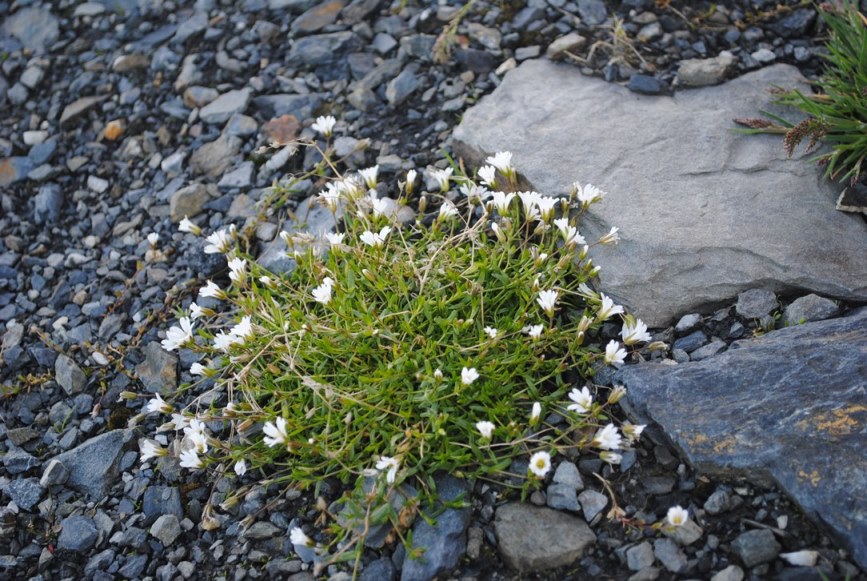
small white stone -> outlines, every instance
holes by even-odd
[[[107,190],[109,186],[109,182],[106,180],[92,175],[88,176],[87,183],[88,188],[97,193],[103,193]]]

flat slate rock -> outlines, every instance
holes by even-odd
[[[844,317],[785,328],[758,338],[735,342],[725,353],[703,361],[672,366],[652,363],[626,367],[617,374],[628,390],[624,403],[635,418],[658,423],[698,471],[726,477],[741,475],[761,484],[775,482],[812,517],[827,525],[846,545],[863,568],[867,564],[867,433],[862,429],[867,421],[867,306]]]
[[[733,117],[756,117],[760,110],[775,111],[795,120],[796,111],[773,108],[767,89],[774,85],[793,88],[804,82],[795,67],[776,64],[717,86],[677,92],[672,98],[635,95],[623,87],[582,75],[575,67],[538,60],[525,62],[507,74],[499,87],[466,113],[453,135],[456,152],[475,164],[500,149],[513,152],[513,162],[534,189],[551,194],[567,192],[571,182],[591,183],[610,193],[602,203],[593,206],[580,231],[591,242],[616,225],[621,230],[620,245],[599,247],[590,253],[601,268],[601,287],[652,326],[666,326],[678,315],[731,299],[741,291],[758,286],[777,292],[806,291],[852,301],[867,301],[867,225],[860,216],[836,211],[837,186],[821,178],[822,169],[803,159],[787,160],[780,136],[734,134]]]

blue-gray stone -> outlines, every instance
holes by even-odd
[[[0,187],[8,186],[27,179],[27,175],[37,166],[27,157],[8,157],[10,158],[0,159]]]
[[[59,184],[52,183],[48,183],[41,186],[37,194],[34,198],[34,223],[39,224],[43,224],[56,222],[60,216],[64,198],[62,189]]]
[[[35,467],[40,465],[40,461],[29,453],[16,447],[12,447],[3,456],[3,463],[9,473],[13,475],[22,473]]]
[[[605,4],[602,0],[578,0],[578,12],[583,22],[589,26],[595,26],[604,23],[607,18],[607,12]]]
[[[21,509],[28,511],[40,501],[42,496],[43,490],[37,478],[26,478],[11,481],[2,489],[16,504]]]
[[[127,556],[124,565],[117,572],[125,578],[132,579],[140,577],[146,566],[148,561],[148,555],[144,554],[133,554]]]
[[[726,352],[706,360],[671,366],[648,363],[625,368],[618,373],[618,382],[627,385],[627,395],[621,402],[635,422],[659,424],[698,471],[729,478],[742,476],[758,484],[775,483],[810,515],[831,530],[861,566],[867,566],[867,459],[867,435],[862,428],[867,401],[867,308],[861,308],[844,317],[784,328],[756,338],[737,341]],[[732,433],[731,426],[738,426],[737,438]]]
[[[657,95],[662,93],[665,91],[666,87],[665,83],[653,76],[641,74],[633,74],[626,87],[631,91],[642,94],[651,95]]]
[[[118,476],[119,469],[118,462],[122,455],[124,447],[130,440],[132,436],[132,431],[119,429],[99,435],[68,451],[56,457],[70,472],[65,486],[87,495],[93,500],[100,500],[106,495]]]
[[[833,301],[814,294],[811,294],[794,300],[785,310],[783,316],[783,323],[788,326],[823,320],[836,316],[840,311],[840,307]]]
[[[689,353],[701,347],[707,343],[708,339],[704,332],[700,330],[698,330],[686,336],[678,339],[674,342],[673,348],[682,350]]]
[[[145,491],[143,496],[142,509],[145,516],[144,525],[151,525],[158,517],[164,514],[171,514],[176,516],[180,521],[184,516],[179,489],[175,487],[159,486],[150,486]]]
[[[61,529],[57,545],[59,549],[77,552],[84,552],[94,547],[98,539],[99,532],[92,518],[79,515],[68,517],[61,522]]]
[[[393,581],[395,574],[394,566],[389,558],[383,557],[366,565],[362,571],[360,577],[360,581]]]
[[[554,509],[578,512],[581,508],[577,498],[576,489],[571,486],[562,484],[552,484],[547,487],[546,494],[546,501],[548,506]]]
[[[310,118],[313,112],[321,103],[321,96],[315,93],[305,94],[306,95],[288,94],[277,94],[260,96],[253,99],[253,103],[255,110],[264,116],[269,117],[279,117],[285,115],[293,115],[299,119],[303,119]]]
[[[466,551],[466,531],[471,515],[471,509],[468,505],[459,509],[450,508],[437,515],[433,526],[424,519],[417,519],[413,527],[413,546],[424,549],[424,554],[418,559],[404,558],[401,575],[401,581],[426,581],[457,566],[459,559]],[[435,478],[439,498],[447,502],[467,497],[469,492],[465,482],[449,475],[440,475]]]

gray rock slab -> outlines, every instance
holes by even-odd
[[[81,493],[86,494],[93,500],[100,500],[106,495],[116,479],[119,471],[119,461],[123,453],[125,445],[131,440],[132,431],[119,429],[104,433],[56,457],[68,470],[69,475],[66,481],[66,486]]]
[[[97,542],[99,533],[97,528],[92,518],[78,515],[65,518],[61,523],[61,528],[58,540],[58,548],[62,550],[66,550],[74,552],[85,552],[92,548]]]
[[[783,323],[788,326],[802,324],[808,322],[823,320],[836,316],[840,312],[840,308],[834,301],[812,294],[811,294],[794,300],[786,309],[783,314]]]
[[[774,292],[764,289],[750,289],[739,294],[737,300],[736,307],[736,311],[739,316],[750,319],[759,319],[768,315],[780,305]]]
[[[229,91],[223,94],[205,106],[200,111],[200,117],[205,123],[216,124],[221,124],[226,122],[234,113],[241,113],[245,110],[250,99],[251,89],[246,89]]]
[[[778,556],[781,549],[781,545],[777,543],[773,532],[767,529],[760,529],[745,532],[739,535],[731,544],[731,549],[740,559],[746,567],[750,568],[760,564],[772,561]]]
[[[468,500],[469,490],[466,482],[449,475],[438,475],[436,479],[438,496],[444,501],[453,501],[462,498],[467,502],[463,508],[448,508],[436,517],[434,524],[430,524],[424,519],[417,519],[413,527],[413,547],[424,547],[424,555],[419,559],[404,559],[401,574],[401,581],[426,581],[455,568],[466,549],[467,537],[466,532],[472,513]]]
[[[57,358],[55,362],[55,377],[57,382],[68,395],[73,395],[82,391],[85,385],[87,380],[86,376],[79,366],[72,359],[65,355],[61,354]]]
[[[867,418],[867,308],[861,308],[844,317],[785,328],[757,338],[734,342],[726,352],[710,359],[673,366],[649,364],[627,367],[619,372],[617,380],[628,387],[623,403],[634,418],[658,423],[698,471],[728,477],[743,476],[757,483],[776,483],[811,517],[830,528],[863,567],[867,563],[867,435],[862,428]]]
[[[755,117],[760,110],[771,110],[795,120],[795,112],[773,108],[767,89],[772,85],[804,87],[802,78],[794,67],[776,64],[720,85],[680,92],[671,97],[645,97],[599,79],[585,77],[573,67],[538,59],[524,63],[506,75],[499,88],[466,113],[452,140],[457,153],[476,165],[498,150],[511,150],[514,163],[533,189],[548,193],[565,193],[573,181],[593,184],[610,193],[602,203],[593,205],[580,231],[592,241],[614,226],[620,227],[620,245],[599,247],[590,254],[601,268],[601,287],[651,326],[666,326],[679,314],[728,300],[744,290],[758,286],[778,292],[803,289],[840,299],[867,300],[867,224],[859,217],[834,210],[835,186],[821,177],[822,169],[803,159],[788,160],[778,136],[749,136],[733,133],[733,117]]]
[[[2,26],[3,33],[17,38],[26,47],[37,53],[44,53],[59,37],[59,28],[58,19],[49,11],[34,7],[26,7],[19,10],[5,20]]]
[[[178,357],[174,354],[164,350],[159,342],[153,341],[146,345],[143,351],[146,358],[135,369],[136,375],[143,385],[146,391],[166,395],[172,393],[177,386],[177,369]]]
[[[494,526],[500,552],[507,564],[520,572],[528,572],[571,565],[583,555],[586,549],[595,543],[596,537],[584,520],[562,512],[521,503],[510,503],[497,508]]]

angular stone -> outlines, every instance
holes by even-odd
[[[190,108],[200,108],[205,107],[219,98],[221,94],[216,90],[208,87],[196,86],[192,86],[185,89],[183,96],[184,105]]]
[[[321,103],[321,96],[312,93],[303,95],[289,94],[278,94],[262,96],[254,98],[253,101],[256,111],[267,117],[278,117],[286,115],[291,115],[296,117],[296,119],[306,119],[311,117],[312,113]]]
[[[577,517],[553,510],[520,503],[510,503],[497,508],[494,527],[498,542],[498,548],[507,564],[521,573],[571,565],[581,557],[587,548],[596,542],[595,535],[585,521]]]
[[[685,570],[687,566],[687,557],[674,540],[666,538],[661,538],[654,541],[653,552],[656,558],[668,570],[673,573],[679,573]]]
[[[431,525],[424,519],[417,519],[413,527],[413,546],[424,548],[424,553],[421,559],[404,559],[401,577],[401,581],[426,581],[455,568],[466,549],[466,531],[473,513],[468,503],[462,508],[448,508],[436,517],[436,523]],[[460,498],[467,502],[469,492],[466,482],[449,475],[443,476],[436,476],[437,492],[442,501],[454,501]]]
[[[101,96],[93,96],[80,98],[65,107],[61,115],[60,122],[61,126],[67,122],[75,119],[96,105],[108,98],[108,94]]]
[[[547,487],[546,494],[546,502],[549,507],[559,510],[566,510],[578,512],[581,508],[577,498],[576,489],[570,486],[562,484],[552,484]]]
[[[5,18],[2,28],[4,34],[16,37],[23,45],[37,53],[44,53],[59,37],[59,24],[57,18],[49,11],[33,7],[26,7],[20,9],[11,16]]]
[[[583,48],[587,41],[587,39],[577,33],[572,32],[558,38],[551,43],[546,50],[546,57],[552,60],[558,60],[564,58],[567,52],[575,54]]]
[[[834,211],[835,185],[821,178],[822,169],[802,159],[788,160],[778,136],[744,136],[731,131],[733,118],[755,116],[757,111],[769,110],[795,120],[794,112],[772,108],[766,88],[772,85],[807,87],[794,66],[778,65],[753,72],[718,86],[679,92],[672,97],[648,99],[630,94],[622,87],[582,75],[574,67],[538,60],[525,62],[506,75],[500,87],[467,112],[454,134],[455,151],[476,165],[495,151],[511,150],[514,164],[533,189],[548,193],[564,192],[571,182],[592,183],[610,193],[606,200],[591,207],[581,232],[592,241],[616,225],[621,231],[621,244],[596,248],[592,257],[602,268],[600,286],[653,328],[665,326],[678,314],[727,300],[758,282],[776,292],[804,289],[853,302],[867,300],[867,254],[864,249],[867,225],[861,217]],[[786,220],[766,220],[786,207]],[[575,160],[580,160],[580,175],[574,175]],[[567,127],[580,127],[582,131],[563,131]]]
[[[55,377],[57,382],[68,395],[73,395],[82,391],[85,385],[87,380],[86,376],[79,366],[70,358],[64,354],[60,354],[55,361]]]
[[[170,546],[182,532],[178,518],[174,515],[162,515],[155,521],[150,530],[150,534],[157,539],[166,547]]]
[[[195,150],[190,159],[190,167],[195,173],[202,174],[212,177],[219,177],[233,162],[241,147],[241,139],[223,132],[216,140],[206,143]]]
[[[690,59],[681,61],[677,74],[677,82],[680,86],[689,87],[698,87],[718,84],[725,80],[726,75],[736,63],[737,59],[728,51],[722,51],[717,57],[703,59]]]
[[[25,478],[11,481],[3,487],[3,491],[14,501],[19,508],[26,511],[30,511],[41,499],[44,490],[40,487],[38,478]]]
[[[288,57],[288,62],[293,65],[301,64],[314,67],[337,64],[348,53],[357,50],[361,45],[359,37],[352,31],[337,32],[304,37],[295,41],[290,50]]]
[[[765,289],[750,289],[739,294],[736,306],[736,311],[739,316],[749,319],[760,319],[768,315],[779,306],[776,295],[772,291]]]
[[[781,549],[781,545],[777,543],[773,532],[767,529],[760,529],[745,532],[739,535],[731,544],[731,549],[741,560],[746,567],[751,568],[762,563],[770,562],[777,557]]]
[[[57,546],[62,550],[66,550],[80,553],[87,551],[95,546],[98,539],[99,533],[93,519],[85,516],[77,515],[65,518],[61,523],[61,528]]]
[[[336,222],[332,212],[317,202],[317,196],[312,196],[302,201],[295,210],[295,218],[286,225],[285,229],[288,233],[305,232],[315,235],[318,241],[314,245],[314,250],[321,255],[327,251],[327,244],[324,240],[324,235],[336,229]],[[257,262],[263,267],[275,273],[284,273],[294,271],[296,261],[288,256],[286,244],[278,235],[273,241],[263,245]]]
[[[202,184],[196,183],[180,189],[173,193],[170,199],[170,217],[173,223],[178,223],[186,216],[190,218],[197,215],[203,210],[204,206],[210,198],[207,188]]]
[[[729,566],[715,574],[711,579],[711,581],[742,581],[744,577],[744,573],[742,569],[736,565],[729,565]]]
[[[655,558],[653,548],[650,542],[646,541],[630,548],[626,551],[627,567],[633,571],[639,571],[653,565]]]
[[[69,472],[63,464],[56,459],[52,459],[48,463],[45,468],[39,483],[43,488],[48,488],[54,485],[63,484],[68,480]]]
[[[385,93],[388,102],[393,106],[397,106],[403,103],[420,85],[420,81],[413,68],[407,67],[396,77],[388,83]]]
[[[224,124],[234,113],[243,113],[250,99],[251,89],[243,89],[241,90],[232,90],[223,94],[202,108],[199,113],[200,118],[206,123],[215,124]]]
[[[864,379],[867,375],[867,308],[861,308],[844,317],[785,328],[754,339],[737,341],[724,353],[703,361],[671,366],[649,364],[627,367],[619,372],[617,380],[627,386],[627,396],[621,402],[636,421],[658,423],[698,471],[725,477],[743,476],[760,484],[773,482],[797,502],[807,515],[814,515],[838,537],[862,566],[867,565],[867,444],[867,435],[863,430],[867,405]]]
[[[0,187],[4,187],[27,179],[28,174],[34,169],[35,165],[32,160],[27,157],[16,157],[0,159]]]
[[[811,294],[795,300],[785,309],[783,316],[783,323],[788,326],[823,320],[836,316],[840,312],[840,308],[834,301],[812,294]]]
[[[149,486],[145,491],[142,498],[142,511],[145,516],[144,525],[151,525],[160,515],[171,514],[175,516],[179,519],[183,519],[184,515],[181,499],[180,492],[177,487],[162,486]]]
[[[577,467],[573,462],[567,461],[562,461],[558,466],[553,477],[553,482],[560,484],[566,485],[576,490],[582,490],[584,486],[583,480]]]
[[[136,367],[136,375],[142,383],[146,391],[166,395],[173,392],[177,385],[177,369],[178,357],[174,354],[163,349],[159,342],[153,341],[146,345],[143,351],[146,359]]]
[[[106,495],[116,479],[119,471],[119,461],[123,453],[124,448],[131,438],[132,431],[119,429],[104,433],[83,443],[79,446],[55,457],[69,470],[69,476],[66,482],[66,486],[89,496],[91,500],[100,500]]]
[[[331,0],[319,4],[309,9],[292,21],[291,27],[294,32],[309,33],[315,32],[335,22],[339,14],[345,5],[344,0]]]

